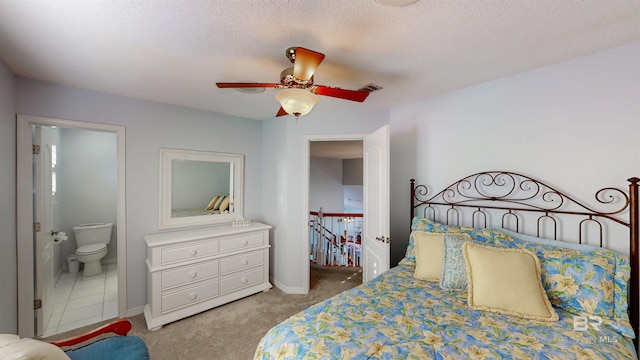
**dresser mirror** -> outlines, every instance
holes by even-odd
[[[224,223],[228,223],[243,215],[243,183],[244,155],[238,154],[160,148],[160,214],[159,229],[166,229]]]

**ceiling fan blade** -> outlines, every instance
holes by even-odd
[[[236,83],[218,82],[216,84],[218,88],[274,88],[280,86],[280,84],[270,83]]]
[[[285,116],[285,115],[289,115],[281,106],[277,114],[276,113],[276,117]]]
[[[332,97],[348,100],[359,102],[363,102],[368,96],[371,92],[359,90],[349,90],[338,88],[318,85],[313,92],[318,95],[322,95]]]
[[[294,63],[293,76],[300,80],[308,81],[313,75],[319,65],[325,57],[325,55],[317,52],[300,47],[297,47],[295,51],[295,59]]]

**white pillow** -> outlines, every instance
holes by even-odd
[[[9,334],[0,334],[0,359],[13,360],[70,360],[70,358],[58,347],[49,343],[28,338],[21,338],[17,335]]]
[[[213,210],[219,210],[219,208],[221,204],[228,196],[224,195],[226,196],[220,196],[216,201],[213,207]]]

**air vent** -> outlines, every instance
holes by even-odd
[[[376,91],[383,89],[384,88],[380,86],[372,83],[370,83],[365,86],[359,89],[359,91],[373,92]]]
[[[388,6],[398,7],[402,7],[410,5],[415,3],[419,1],[417,0],[376,0],[377,3]]]

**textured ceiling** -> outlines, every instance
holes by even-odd
[[[274,116],[279,107],[273,96],[276,90],[269,89],[259,95],[215,88],[215,82],[279,82],[279,72],[290,65],[283,52],[290,46],[302,46],[327,55],[314,76],[317,84],[354,89],[373,83],[385,88],[371,94],[364,104],[324,97],[313,111],[365,108],[385,108],[630,43],[640,41],[640,0],[510,0],[420,1],[404,7],[387,6],[373,0],[301,0],[295,1],[235,0],[196,1],[55,1],[0,0],[0,57],[14,73],[20,76],[137,98],[256,119],[266,119]]]

